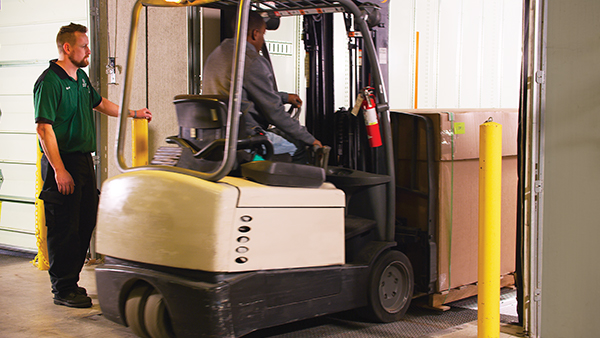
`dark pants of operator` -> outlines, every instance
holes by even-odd
[[[50,268],[49,272],[53,293],[63,295],[73,292],[77,289],[80,273],[84,265],[90,241],[96,222],[98,203],[98,194],[92,158],[90,153],[60,154],[66,169],[73,178],[75,185],[74,193],[65,196],[59,192],[55,179],[55,173],[46,156],[42,157],[41,163],[42,177],[44,184],[40,197],[44,202],[47,231],[47,243]]]

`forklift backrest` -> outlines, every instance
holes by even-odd
[[[179,137],[189,142],[199,149],[203,148],[215,139],[225,138],[225,131],[228,96],[190,95],[176,95],[174,100],[179,126]]]

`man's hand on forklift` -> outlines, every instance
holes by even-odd
[[[316,146],[320,148],[320,147],[324,147],[323,146],[319,140],[315,139],[315,141],[311,144],[314,146]]]
[[[289,103],[296,108],[297,108],[301,107],[302,103],[302,101],[298,95],[296,94],[288,94],[288,102],[286,103]]]
[[[152,119],[152,113],[146,108],[141,108],[143,109],[135,110],[131,111],[130,115],[132,118],[141,119],[147,119],[149,123]]]

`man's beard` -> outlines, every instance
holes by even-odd
[[[89,65],[89,61],[84,57],[83,59],[79,60],[75,60],[73,57],[69,56],[70,61],[75,65],[80,68],[83,68],[88,66]]]

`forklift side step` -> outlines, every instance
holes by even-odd
[[[351,215],[347,215],[345,219],[345,239],[347,240],[351,238],[367,232],[375,228],[376,222],[373,220],[363,218],[356,216]]]

